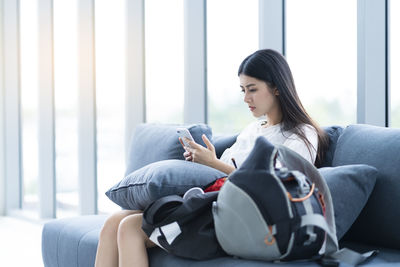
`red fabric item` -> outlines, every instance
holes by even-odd
[[[227,179],[227,177],[225,177],[217,179],[214,183],[205,189],[204,192],[208,192],[219,191],[220,189]]]

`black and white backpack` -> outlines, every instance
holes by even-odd
[[[249,259],[272,261],[287,261],[291,260],[316,259],[327,262],[340,261],[355,265],[363,261],[374,252],[360,254],[347,249],[338,250],[334,214],[331,197],[328,187],[316,168],[297,153],[283,146],[274,146],[263,137],[258,137],[252,151],[241,167],[231,174],[220,190],[217,200],[213,204],[213,213],[216,235],[221,246],[227,254]],[[279,168],[275,167],[278,160],[283,166]]]

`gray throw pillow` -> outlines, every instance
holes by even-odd
[[[355,221],[365,205],[374,187],[377,178],[378,172],[376,168],[366,165],[359,164],[361,165],[348,165],[336,167],[327,167],[319,169],[321,175],[326,181],[331,193],[334,209],[337,234],[338,240],[341,239]]]
[[[118,183],[109,189],[106,194],[112,201],[124,209],[137,210],[142,210],[150,203],[164,196],[176,194],[183,195],[189,189],[193,187],[199,187],[204,188],[219,178],[227,176],[225,173],[210,167],[200,164],[183,160],[165,160],[152,163],[133,172],[128,175]]]
[[[212,131],[210,127],[204,124],[180,125],[172,124],[148,123],[138,124],[136,128],[130,144],[129,153],[125,175],[126,175],[148,164],[158,161],[170,159],[184,159],[183,156],[184,150],[178,139],[178,135],[176,132],[177,127],[187,127],[196,142],[204,146],[205,145],[201,138],[202,134],[205,134],[209,140],[212,140]]]
[[[346,240],[357,242],[361,242],[369,245],[400,249],[400,211],[399,207],[400,199],[400,129],[374,126],[361,124],[347,126],[339,137],[332,164],[332,166],[337,166],[353,164],[366,164],[375,167],[379,172],[375,187],[365,207],[354,224],[346,235]]]

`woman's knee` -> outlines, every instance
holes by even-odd
[[[150,247],[154,247],[155,245],[148,237],[142,229],[142,224],[143,214],[135,214],[126,217],[122,220],[119,226],[118,231],[118,242],[121,243],[125,241],[126,239],[137,242],[144,243],[145,247],[150,248]]]
[[[102,237],[110,235],[116,237],[120,223],[126,217],[133,214],[141,212],[142,211],[122,210],[117,212],[116,212],[106,219],[106,220],[102,228],[100,235]]]
[[[123,238],[136,239],[134,238],[143,239],[144,234],[141,227],[142,225],[142,214],[133,214],[131,215],[126,217],[122,219],[119,225],[118,230],[118,239],[125,239]]]

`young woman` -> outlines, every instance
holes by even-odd
[[[219,160],[217,159],[214,147],[204,134],[202,137],[207,147],[202,146],[194,142],[189,142],[190,146],[185,148],[184,158],[188,160],[210,166],[228,174],[235,170],[232,158],[234,158],[238,168],[251,151],[258,136],[265,136],[272,144],[282,144],[294,150],[311,162],[317,165],[321,162],[324,151],[328,144],[328,140],[324,133],[313,121],[306,112],[297,94],[290,69],[284,57],[276,51],[270,50],[259,50],[249,56],[241,63],[238,73],[240,81],[240,87],[244,95],[244,101],[248,106],[253,115],[258,118],[264,116],[266,120],[259,120],[249,125],[241,132],[233,146],[225,151]],[[148,266],[148,260],[146,248],[154,246],[142,230],[142,211],[133,211],[123,210],[114,214],[107,219],[100,234],[95,267],[136,266]]]
[[[241,63],[238,73],[240,81],[240,87],[244,95],[244,101],[256,118],[265,116],[266,120],[259,120],[250,124],[240,133],[235,144],[224,152],[220,160],[216,158],[214,148],[204,135],[203,140],[207,146],[206,148],[194,143],[189,143],[194,149],[187,147],[184,155],[186,160],[190,160],[207,165],[228,173],[234,170],[232,158],[234,158],[238,168],[251,151],[258,136],[265,136],[271,143],[285,145],[298,153],[315,165],[319,166],[322,162],[323,155],[328,145],[328,139],[323,131],[309,116],[302,105],[296,90],[292,74],[285,58],[274,50],[267,49],[257,51],[249,56]]]

